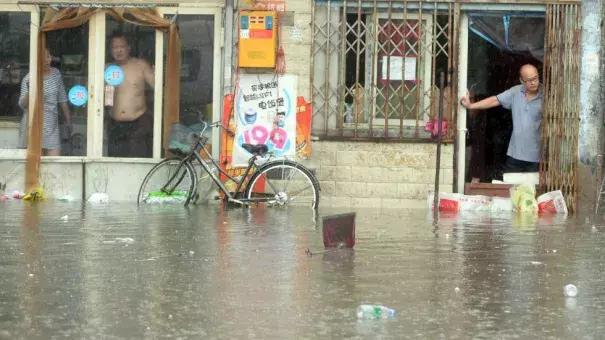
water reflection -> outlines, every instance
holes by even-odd
[[[599,321],[604,302],[602,272],[605,241],[601,233],[572,219],[553,216],[524,217],[479,214],[441,215],[438,227],[433,228],[431,214],[423,210],[357,211],[355,249],[324,249],[320,224],[311,211],[291,209],[197,207],[190,209],[167,206],[136,207],[123,205],[91,205],[11,202],[1,206],[0,273],[0,339],[116,338],[121,339],[182,338],[362,338],[395,339],[406,338],[438,339],[499,338],[514,334],[521,338],[535,338],[537,334],[555,338],[597,338],[603,327]],[[398,317],[381,321],[356,321],[354,308],[361,303],[381,304],[397,309]],[[581,292],[573,299],[563,297],[563,285],[573,282]],[[336,211],[320,210],[320,217]],[[133,242],[119,242],[119,238],[131,238]],[[306,257],[307,247],[316,254]],[[68,221],[60,220],[67,213]]]

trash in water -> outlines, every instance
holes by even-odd
[[[574,297],[577,295],[578,291],[577,287],[576,286],[572,284],[569,284],[564,287],[564,295],[567,297]]]
[[[541,265],[544,263],[537,261],[531,261],[531,264],[534,265]]]
[[[459,287],[455,287],[455,289],[454,289],[456,293],[460,292],[460,288]]]
[[[143,202],[153,204],[179,203],[184,203],[189,195],[189,192],[184,190],[177,190],[169,194],[162,191],[152,191],[145,195]]]
[[[128,237],[123,237],[125,238],[115,238],[115,239],[118,243],[122,243],[131,244],[135,242],[136,241],[132,238]]]
[[[512,202],[514,210],[520,212],[538,212],[538,203],[535,197],[535,186],[531,185],[524,185],[516,185],[510,188],[510,195]]]
[[[494,197],[479,195],[465,195],[457,193],[448,193],[440,192],[438,195],[438,210],[442,212],[476,211],[489,211],[494,213],[503,212],[508,212],[513,211],[513,204],[511,198]],[[429,210],[434,210],[434,192],[430,190],[427,199],[427,203]]]
[[[355,221],[356,213],[346,213],[337,215],[327,216],[323,218],[323,243],[326,248],[342,248],[343,245],[349,248],[353,248],[355,244]]]
[[[25,194],[22,198],[23,200],[32,201],[41,201],[46,200],[46,195],[44,194],[44,190],[40,187],[39,187],[32,189],[29,193]]]
[[[25,195],[26,194],[22,191],[16,191],[18,190],[11,192],[11,197],[14,199],[23,199],[23,198]]]
[[[59,198],[58,197],[58,201],[63,202],[69,202],[67,203],[75,202],[75,198],[71,195],[66,195]]]
[[[562,190],[558,190],[543,194],[537,198],[538,210],[541,213],[564,214],[568,214],[568,211],[564,196],[561,191]]]
[[[94,193],[88,198],[88,202],[95,203],[108,203],[109,199],[107,194],[103,193]]]
[[[134,238],[126,237],[123,238],[119,237],[120,238],[116,238],[113,240],[108,240],[101,242],[104,244],[113,244],[120,243],[131,244],[135,242]]]
[[[384,306],[378,305],[359,305],[356,310],[356,314],[358,319],[384,319],[396,316],[395,310],[389,308]]]
[[[61,220],[64,221],[68,221],[68,215],[65,215],[61,217]]]

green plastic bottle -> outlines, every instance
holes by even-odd
[[[384,306],[376,305],[359,305],[356,310],[356,314],[358,319],[385,319],[390,318],[395,316],[396,314],[395,310],[388,308]]]

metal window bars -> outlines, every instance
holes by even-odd
[[[432,121],[436,124],[440,91],[444,91],[444,119],[447,123],[447,134],[445,140],[452,140],[455,133],[456,105],[452,105],[457,83],[454,70],[457,56],[455,45],[459,9],[455,3],[419,2],[396,0],[331,0],[321,1],[317,0],[313,7],[313,28],[311,74],[313,109],[313,134],[324,138],[355,139],[429,140],[435,137],[433,130],[425,128],[425,124]],[[447,74],[445,89],[440,89],[436,82],[440,71]]]

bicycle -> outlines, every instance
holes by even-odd
[[[169,151],[176,156],[164,160],[154,166],[146,176],[141,185],[137,199],[137,204],[159,202],[177,202],[182,203],[186,206],[192,202],[195,203],[199,197],[198,190],[198,178],[195,161],[201,166],[202,180],[210,178],[218,187],[222,193],[225,201],[247,206],[252,204],[285,205],[307,205],[314,209],[318,208],[320,187],[317,179],[313,172],[300,163],[295,161],[283,159],[279,160],[274,158],[272,153],[268,152],[268,146],[264,144],[242,144],[242,147],[252,155],[248,161],[248,165],[243,176],[239,179],[233,177],[220,167],[204,148],[209,138],[203,135],[208,127],[224,129],[227,133],[233,136],[234,132],[220,122],[209,124],[202,122],[204,128],[198,133],[183,125],[178,123],[173,124],[169,141]],[[236,184],[236,189],[231,193],[215,173],[214,168]],[[166,180],[157,179],[154,175],[159,175],[168,170]],[[285,192],[292,183],[298,188],[291,193]],[[149,184],[156,186],[157,190],[149,190],[145,187]],[[204,153],[209,161],[204,160],[200,155],[200,151]],[[292,181],[296,175],[301,175],[296,180]],[[254,167],[251,177],[247,179]]]

